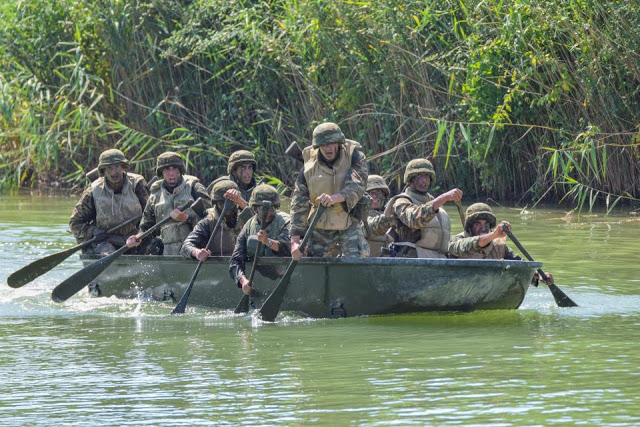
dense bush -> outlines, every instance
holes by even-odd
[[[337,121],[348,136],[363,143],[373,171],[386,175],[397,187],[404,163],[415,156],[429,157],[437,164],[439,190],[459,185],[469,196],[519,200],[560,199],[568,195],[580,205],[600,199],[612,205],[618,198],[635,199],[640,195],[637,130],[640,98],[640,6],[632,2],[460,0],[348,2],[313,1],[125,0],[32,0],[26,2],[0,1],[0,68],[1,172],[3,187],[32,186],[60,178],[65,185],[85,186],[84,173],[93,168],[102,149],[115,146],[124,150],[139,170],[149,176],[156,155],[169,148],[182,151],[190,164],[190,170],[208,181],[225,171],[226,155],[242,147],[256,152],[262,174],[278,177],[289,186],[295,164],[283,154],[291,140],[306,144],[315,125],[326,120]]]

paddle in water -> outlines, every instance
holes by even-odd
[[[269,211],[271,208],[271,201],[264,201],[260,208],[260,231],[264,231],[267,226],[266,222]],[[259,255],[264,245],[259,240],[258,242],[253,260],[252,270],[248,279],[250,285],[252,286],[253,282],[254,273],[255,273],[258,262]],[[234,311],[237,314],[242,313],[246,313],[249,311],[250,301],[250,295],[244,294],[242,298]]]
[[[260,309],[260,315],[262,320],[265,321],[273,322],[279,313],[293,270],[299,261],[292,260],[282,278],[276,287],[264,303]],[[321,216],[326,208],[324,205],[319,205],[314,215],[306,233],[299,247],[300,251],[303,252]]]
[[[124,245],[116,251],[96,261],[77,272],[56,286],[52,292],[52,300],[56,302],[63,302],[81,290],[97,277],[112,263],[125,252],[129,247]],[[172,217],[168,216],[150,228],[139,237],[138,241],[142,240],[150,235],[167,222],[172,221]],[[202,203],[200,197],[195,201],[190,201],[178,209],[184,211],[193,205],[198,205]]]
[[[557,285],[553,284],[547,284],[553,296],[556,303],[559,307],[576,307],[579,306],[561,290]],[[503,230],[507,233],[508,236],[513,242],[516,245],[529,261],[535,261],[532,257],[513,234],[506,226],[503,226]],[[546,275],[542,269],[538,268],[537,271],[541,278],[546,278]]]
[[[200,260],[199,261],[186,290],[178,303],[171,313],[171,315],[184,314],[185,312],[189,297],[194,284],[204,261]],[[228,210],[232,206],[234,202],[226,198],[223,208],[207,243],[204,249],[209,249],[213,243],[214,237],[221,225]]]
[[[102,235],[97,235],[91,239],[68,249],[51,254],[34,261],[11,274],[7,279],[8,285],[13,288],[18,288],[23,286],[49,271],[79,250],[84,248],[102,239]],[[137,223],[142,217],[142,215],[138,215],[106,231],[104,234],[108,234],[113,233],[119,229],[132,223]]]

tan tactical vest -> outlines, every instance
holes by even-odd
[[[420,230],[420,237],[416,242],[395,242],[398,246],[404,243],[409,243],[409,246],[415,247],[419,258],[433,257],[433,252],[443,255],[447,253],[449,243],[451,226],[449,217],[444,208],[440,207],[435,217]],[[393,204],[397,199],[402,198],[409,199],[414,205],[420,205],[431,200],[431,196],[422,196],[412,191],[408,188],[402,193],[390,199],[386,207],[385,214],[389,215],[393,215]],[[420,251],[425,248],[428,251]]]
[[[310,200],[314,205],[309,215],[309,220],[313,215],[317,205],[316,198],[324,193],[332,195],[341,191],[344,187],[348,172],[351,168],[351,159],[354,151],[357,147],[356,142],[349,140],[345,140],[347,141],[339,146],[339,157],[334,163],[332,169],[325,165],[320,159],[320,149],[315,149],[311,146],[306,147],[303,151],[304,167],[304,174],[309,191],[309,196]],[[317,224],[317,228],[323,230],[345,230],[352,224],[352,220],[349,214],[345,209],[345,203],[337,203],[327,208]]]
[[[495,238],[490,244],[483,248],[479,248],[477,251],[472,254],[459,256],[458,258],[465,259],[504,259],[506,244],[506,238]],[[469,237],[473,237],[467,232],[464,233],[465,238]]]
[[[171,194],[164,186],[164,180],[158,180],[151,187],[150,192],[154,202],[154,210],[156,221],[160,221],[168,217],[173,210],[193,200],[192,193],[193,187],[199,182],[198,178],[188,175],[183,175],[181,183],[173,189]],[[193,228],[189,222],[182,222],[170,221],[161,227],[160,236],[164,245],[163,255],[179,255],[182,244]]]
[[[236,240],[238,235],[238,230],[236,229],[229,228],[224,219],[223,219],[220,227],[215,235],[210,249],[213,256],[228,256],[232,254],[234,249]],[[220,212],[216,206],[207,210],[208,218],[210,221],[210,232],[212,232],[220,215]]]
[[[142,214],[142,207],[138,198],[135,193],[135,189],[139,182],[145,179],[140,175],[128,172],[126,172],[121,193],[116,194],[113,190],[106,182],[105,178],[101,177],[92,183],[92,195],[96,209],[96,224],[98,228],[109,229],[131,218]],[[120,235],[127,236],[137,229],[135,223],[118,229],[115,233]]]

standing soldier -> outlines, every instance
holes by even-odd
[[[237,204],[241,212],[239,218],[241,223],[240,227],[250,219],[253,215],[247,201],[250,200],[251,195],[256,185],[256,181],[254,177],[257,168],[257,164],[254,154],[246,150],[239,150],[231,154],[228,161],[227,169],[228,175],[219,177],[209,185],[208,190],[209,192],[217,182],[221,180],[230,180],[237,184],[238,188],[231,190],[228,197]]]
[[[289,234],[290,218],[289,214],[279,211],[280,199],[278,192],[271,185],[261,184],[255,188],[250,199],[250,206],[255,215],[244,225],[238,237],[233,254],[230,260],[230,275],[245,294],[249,294],[251,290],[251,284],[245,274],[245,262],[251,256],[255,256],[255,252],[259,242],[263,244],[263,252],[257,256],[290,256],[290,239]],[[271,207],[266,218],[264,230],[260,221],[259,210],[265,201],[271,202]]]
[[[151,250],[153,254],[178,255],[184,241],[198,221],[206,215],[206,209],[211,207],[210,198],[205,188],[195,176],[185,175],[185,164],[181,156],[174,152],[165,152],[157,158],[156,174],[159,179],[151,185],[149,198],[143,216],[138,235],[127,238],[127,244],[131,246],[137,246],[139,237],[158,222],[169,216],[174,220],[167,223],[160,228],[160,239],[156,239],[156,246],[151,242],[150,247],[157,246],[157,250]],[[190,209],[184,212],[177,209],[188,202],[199,198],[203,201],[202,206],[199,211],[195,212]]]
[[[203,262],[209,256],[213,255],[218,256],[227,256],[231,255],[234,249],[237,236],[241,228],[238,218],[239,214],[238,206],[234,203],[227,211],[222,221],[220,228],[216,232],[210,249],[208,250],[206,246],[224,207],[225,199],[234,200],[228,190],[238,190],[237,184],[230,180],[222,180],[216,182],[213,187],[212,194],[213,207],[207,210],[207,216],[199,222],[185,240],[180,251],[183,257],[197,259]]]
[[[396,242],[391,245],[391,256],[414,258],[446,258],[449,243],[450,231],[450,219],[442,207],[446,202],[462,200],[462,191],[456,188],[449,191],[435,198],[427,192],[431,183],[436,177],[433,165],[427,159],[413,159],[407,165],[404,175],[404,183],[407,185],[402,193],[390,199],[385,209],[385,214],[394,216],[398,221],[394,228],[397,235]]]
[[[389,229],[396,221],[393,216],[385,216],[384,211],[384,206],[386,201],[390,195],[390,190],[382,176],[376,175],[369,175],[368,177],[366,190],[372,200],[371,207],[369,211],[367,220],[368,226],[364,231],[370,248],[370,257],[379,257],[381,254],[381,250],[394,240],[386,233]]]
[[[346,139],[339,127],[333,123],[322,123],[313,130],[312,145],[303,150],[304,166],[296,181],[290,209],[291,215],[291,250],[293,258],[299,260],[302,255],[299,249],[301,238],[306,232],[308,221],[319,204],[327,207],[311,237],[308,252],[310,256],[327,256],[329,249],[333,243],[338,243],[343,257],[368,257],[369,249],[364,237],[360,221],[352,217],[352,212],[364,194],[368,173],[366,158],[357,142]]]
[[[145,179],[140,175],[128,172],[129,163],[122,152],[116,149],[109,149],[100,154],[98,169],[100,177],[91,184],[83,193],[75,207],[69,221],[70,229],[79,243],[97,236],[105,238],[90,245],[86,252],[94,254],[107,254],[113,252],[125,244],[127,238],[136,232],[136,223],[131,224],[113,233],[105,234],[105,231],[143,213],[149,194]]]

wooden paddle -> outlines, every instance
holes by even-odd
[[[171,315],[184,314],[185,312],[189,297],[192,289],[203,263],[200,259],[192,276],[189,284],[183,295],[178,303],[171,313]],[[205,248],[210,249],[216,233],[220,227],[228,210],[234,203],[234,202],[228,199],[225,199],[224,205],[220,215],[216,223]]]
[[[55,287],[52,293],[52,300],[56,302],[63,302],[78,292],[86,286],[100,274],[129,248],[125,244],[116,251],[96,261],[75,273]],[[157,223],[141,235],[137,240],[140,241],[152,234],[159,228],[166,223],[172,220],[171,216],[168,216]],[[199,198],[195,201],[190,201],[178,209],[184,211],[193,205],[200,204],[202,200]]]
[[[298,261],[292,259],[284,275],[276,287],[264,303],[260,309],[261,320],[266,321],[273,322],[279,313],[290,279],[294,269],[298,262]],[[300,246],[300,251],[302,252],[306,246],[321,216],[326,208],[324,205],[319,205],[314,215]]]
[[[268,213],[271,208],[271,201],[264,201],[260,208],[260,230],[263,231],[267,228],[266,221]],[[246,313],[249,311],[250,295],[244,294],[242,298],[234,311],[237,314],[242,313]],[[263,247],[263,245],[259,240],[255,253],[251,272],[248,280],[251,285],[253,280],[256,269],[258,262],[259,255]]]
[[[463,233],[465,230],[465,216],[462,209],[461,203],[462,202],[458,201],[453,202],[455,203],[461,222],[463,229]]]
[[[556,303],[559,307],[577,307],[578,305],[565,294],[559,287],[554,284],[549,284],[548,286],[553,296]],[[509,229],[505,226],[503,226],[503,230],[507,233],[508,236],[513,242],[516,245],[529,261],[535,261]],[[538,268],[537,271],[541,278],[546,278],[546,275],[542,269]]]
[[[18,288],[23,286],[52,269],[77,251],[86,247],[97,241],[102,239],[98,236],[68,249],[51,254],[32,262],[13,273],[7,279],[8,285],[13,288]],[[142,215],[138,215],[106,231],[105,234],[112,233],[123,227],[132,223],[137,223],[142,217]]]

